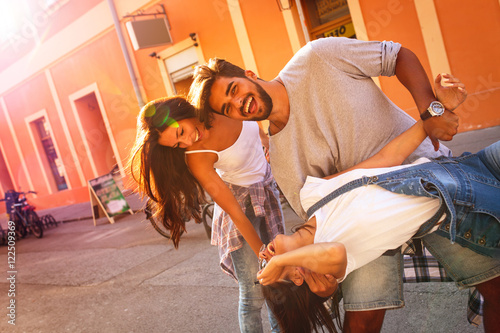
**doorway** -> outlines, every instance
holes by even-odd
[[[3,147],[0,142],[0,189],[2,197],[2,199],[5,195],[6,190],[13,190],[15,189],[14,185],[10,171],[7,165],[6,156],[5,156]]]
[[[73,100],[74,111],[79,117],[75,117],[82,137],[82,145],[77,145],[83,149],[78,149],[78,153],[79,159],[83,167],[87,179],[94,178],[110,172],[117,163],[113,148],[105,121],[103,117],[103,112],[95,91],[91,92]],[[88,175],[91,168],[92,176]]]

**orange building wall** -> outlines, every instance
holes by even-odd
[[[21,158],[18,154],[8,126],[7,120],[3,112],[0,112],[0,138],[2,142],[3,146],[3,152],[5,156],[6,160],[6,165],[9,166],[12,173],[13,181],[14,185],[25,189],[29,188],[27,179],[21,164]]]
[[[72,156],[44,73],[40,73],[12,91],[3,96],[19,141],[34,188],[39,192],[38,198],[32,200],[41,209],[53,206],[89,201],[87,184],[82,184],[72,160]],[[71,106],[68,96],[93,83],[97,83],[116,143],[123,161],[125,160],[135,137],[135,126],[138,109],[137,101],[115,31],[111,30],[99,38],[61,60],[49,69],[53,79],[79,160],[83,169],[85,180],[94,179]],[[24,118],[42,109],[46,109],[53,132],[53,138],[57,143],[67,171],[67,176],[74,190],[65,190],[48,196],[47,187],[39,166],[30,137],[28,136]],[[13,143],[6,122],[2,120],[0,127],[2,131],[1,138],[19,190],[30,190],[20,161],[17,157],[17,153],[13,144],[6,145],[5,142]],[[0,117],[4,119],[3,112]]]
[[[77,150],[77,154],[84,167],[84,174],[86,179],[95,178],[90,169],[80,134],[77,130],[76,120],[72,111],[68,96],[96,82],[104,105],[105,111],[110,121],[110,125],[123,160],[126,156],[135,136],[135,125],[138,112],[138,105],[137,101],[115,31],[111,30],[92,43],[79,50],[55,65],[51,70],[56,88],[60,96],[64,96],[61,101],[69,128],[76,129],[71,132]]]
[[[500,56],[500,8],[498,0],[482,0],[480,6],[475,2],[468,6],[457,6],[455,1],[449,0],[435,1],[438,17],[441,23],[445,47],[448,53],[451,69],[466,85],[469,95],[463,106],[457,110],[464,125],[462,130],[469,130],[500,125],[500,67],[498,63]]]
[[[0,123],[0,137],[3,142],[9,165],[12,171],[17,190],[22,191],[37,190],[37,196],[29,195],[28,200],[40,209],[79,202],[88,201],[88,190],[84,187],[79,188],[79,180],[73,168],[66,140],[44,74],[42,73],[30,79],[23,85],[3,96],[30,178],[33,186],[30,186],[15,147],[13,138],[2,113]],[[28,133],[25,118],[43,109],[47,112],[47,116],[53,130],[52,137],[57,143],[67,171],[66,180],[70,181],[72,185],[77,185],[77,189],[54,192],[49,195],[48,189],[39,164],[33,144]],[[52,181],[50,170],[46,170],[48,181]],[[40,150],[41,158],[45,158],[44,151]],[[33,132],[36,141],[38,139],[37,132]],[[0,212],[4,212],[2,207]]]
[[[430,80],[431,78],[431,72],[422,35],[420,26],[414,5],[412,1],[391,1],[387,2],[373,1],[360,1],[363,15],[369,39],[382,41],[387,40],[398,42],[415,53],[420,60]],[[381,87],[386,94],[393,102],[415,118],[417,118],[419,114],[411,95],[405,87],[395,77],[380,77]]]
[[[277,5],[269,6],[269,1],[263,0],[255,0],[253,1],[241,1],[240,4],[251,45],[257,65],[260,77],[266,80],[271,80],[275,78],[293,55],[291,45],[287,33],[283,17]]]
[[[460,116],[461,123],[459,132],[500,125],[500,115],[497,108],[500,103],[500,68],[497,63],[500,56],[500,8],[497,0],[483,0],[481,7],[473,3],[463,3],[459,5],[453,0],[446,1],[435,1],[437,13],[452,74],[458,77],[465,84],[469,94],[467,99],[457,112]],[[392,40],[400,43],[414,52],[419,58],[431,82],[433,82],[428,57],[416,11],[413,1],[406,0],[374,1],[364,0],[360,2],[366,28],[370,40]],[[412,98],[408,91],[401,85],[395,77],[389,78],[380,78],[382,88],[390,99],[416,119],[419,115]]]
[[[23,191],[38,189],[41,195],[48,195],[48,190],[43,175],[40,169],[36,153],[26,125],[25,118],[50,106],[53,105],[48,87],[44,81],[43,75],[37,75],[11,93],[4,95],[4,99],[12,124],[15,133],[32,182],[32,189],[24,173],[21,162],[11,162],[10,157],[17,155],[17,150],[15,150],[14,141],[9,130],[2,133],[2,141],[7,152],[13,173],[19,176],[23,173],[23,176],[14,180]],[[7,143],[11,143],[9,148],[5,147]]]

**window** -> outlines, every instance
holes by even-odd
[[[58,156],[54,146],[48,125],[44,117],[42,117],[32,122],[35,128],[41,143],[47,159],[48,165],[50,169],[52,174],[58,190],[64,190],[68,188],[64,175],[64,170],[62,162]]]
[[[195,45],[188,48],[171,56],[164,59],[164,61],[166,68],[174,87],[174,93],[179,94],[187,94],[189,92],[189,88],[192,82],[192,77],[194,68],[199,62],[198,55]]]

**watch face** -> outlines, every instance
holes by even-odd
[[[432,113],[433,116],[439,116],[443,114],[445,109],[443,105],[439,102],[435,101],[433,102],[432,102],[429,109],[430,113]]]

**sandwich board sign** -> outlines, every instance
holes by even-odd
[[[91,202],[94,224],[96,226],[96,219],[106,216],[110,223],[114,223],[114,216],[128,212],[133,215],[133,212],[111,174],[107,174],[88,181],[89,193]]]

